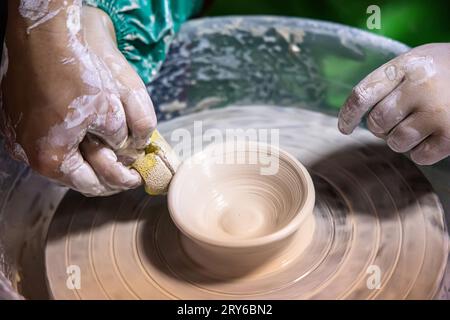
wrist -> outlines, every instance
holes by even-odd
[[[68,22],[72,21],[75,23],[79,16],[72,20],[68,20],[69,16],[75,13],[80,14],[79,10],[72,10],[71,4],[77,7],[77,1],[67,1],[67,3],[57,0],[51,1],[52,5],[49,10],[53,10],[56,5],[60,5],[61,10],[51,18],[43,22],[38,26],[30,30],[30,26],[33,26],[31,19],[24,17],[19,11],[20,1],[14,0],[12,5],[8,6],[8,19],[5,37],[6,45],[11,62],[14,61],[14,65],[18,68],[26,69],[31,74],[39,75],[44,73],[50,78],[49,74],[58,69],[57,73],[61,73],[65,70],[71,69],[71,65],[64,65],[63,61],[74,56],[70,43],[76,38],[81,40],[82,34],[71,30]],[[13,63],[9,66],[13,69]],[[35,23],[40,20],[34,20]]]

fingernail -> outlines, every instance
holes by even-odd
[[[388,145],[393,151],[397,152],[401,152],[401,149],[397,141],[394,139],[390,137],[388,137],[387,141],[386,141]]]
[[[344,119],[343,120],[341,116],[338,121],[338,128],[341,133],[347,135],[351,134],[353,131],[354,130],[349,130],[348,126]]]
[[[376,134],[380,134],[384,133],[384,130],[374,121],[372,117],[368,117],[367,122],[369,130]]]
[[[128,177],[128,180],[125,182],[126,186],[130,187],[131,188],[137,187],[142,184],[142,179],[139,173],[133,169],[126,169]]]

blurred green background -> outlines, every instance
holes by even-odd
[[[295,16],[331,21],[356,27],[389,37],[402,42],[410,46],[415,46],[432,42],[450,42],[450,23],[449,19],[450,9],[450,0],[427,0],[384,0],[380,1],[352,0],[262,0],[214,0],[206,13],[208,16],[227,15],[272,15]],[[366,21],[369,16],[365,11],[369,5],[378,5],[381,10],[381,30],[367,30]]]

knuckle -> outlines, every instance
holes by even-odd
[[[104,126],[89,129],[89,132],[97,136],[105,141],[110,147],[114,148],[118,148],[123,144],[127,137],[127,130],[126,123],[121,124],[114,123],[108,124]]]
[[[399,75],[398,73],[399,73],[395,64],[393,63],[389,63],[391,64],[386,65],[383,70],[384,74],[388,80],[392,81],[396,81],[398,79]]]
[[[357,85],[357,86],[353,88],[351,96],[352,96],[353,100],[354,101],[352,101],[354,105],[359,106],[363,104],[367,103],[368,99],[368,93],[366,89],[361,85]]]
[[[108,137],[112,137],[117,135],[123,132],[125,127],[125,123],[123,123],[111,121],[112,122],[107,123],[107,124],[103,129],[101,133],[106,136]]]
[[[370,131],[377,134],[387,132],[385,131],[386,123],[384,113],[382,112],[377,108],[370,112],[367,118],[367,124]]]

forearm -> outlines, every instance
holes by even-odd
[[[23,1],[13,0],[8,3],[8,19],[5,40],[8,55],[11,61],[8,72],[10,78],[17,78],[15,83],[24,82],[25,79],[19,79],[19,75],[23,74],[22,70],[26,70],[29,75],[41,79],[42,83],[58,83],[66,72],[70,74],[69,70],[75,74],[75,67],[63,63],[74,56],[73,49],[69,46],[71,37],[75,37],[68,28],[68,19],[79,20],[81,1],[74,0],[30,1]],[[65,92],[61,92],[60,96],[65,97]],[[32,3],[42,3],[33,7]],[[15,87],[7,90],[21,89]],[[46,60],[46,64],[41,63]]]

